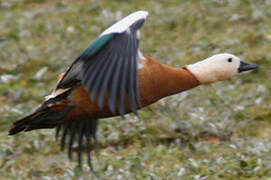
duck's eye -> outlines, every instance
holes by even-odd
[[[232,58],[228,58],[227,62],[228,60],[228,62],[232,62]]]

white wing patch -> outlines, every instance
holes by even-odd
[[[141,38],[140,37],[140,33],[139,29],[136,33],[137,39]]]
[[[144,67],[145,57],[144,56],[138,48],[138,61],[137,59],[138,65],[138,69],[140,69]]]
[[[56,94],[54,90],[52,93],[44,97],[46,101],[47,101],[52,98],[56,97]]]
[[[141,10],[142,11],[137,11],[133,13],[132,13],[119,21],[111,26],[103,32],[100,36],[100,37],[107,34],[116,33],[121,33],[125,31],[134,23],[138,20],[143,18],[146,19],[149,13],[147,11],[143,11]]]
[[[54,98],[59,95],[65,92],[71,88],[66,88],[64,89],[59,89],[55,90],[50,94],[46,96],[45,97],[46,102],[47,101],[52,98]]]

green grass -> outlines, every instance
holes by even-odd
[[[271,69],[271,28],[271,3],[266,0],[255,1],[223,0],[216,1],[206,0],[158,0],[140,1],[128,0],[103,1],[67,0],[63,1],[35,0],[0,0],[0,40],[0,70],[0,179],[76,179],[80,178],[121,179],[268,179],[271,175]],[[102,119],[98,131],[99,144],[92,159],[97,176],[89,172],[86,164],[82,173],[76,167],[76,162],[69,162],[65,152],[61,152],[58,143],[54,141],[54,130],[44,130],[31,132],[9,137],[6,133],[13,122],[33,111],[53,89],[60,73],[64,71],[88,44],[93,40],[107,27],[118,19],[138,9],[148,10],[150,14],[141,32],[141,47],[142,51],[166,64],[181,66],[198,61],[216,53],[225,52],[234,53],[246,61],[260,64],[260,69],[253,72],[243,74],[230,80],[202,86],[186,92],[166,98],[140,111],[140,119],[136,118],[132,115],[127,115],[127,121],[118,118]],[[37,75],[43,71],[42,76]]]

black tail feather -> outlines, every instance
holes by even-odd
[[[61,110],[58,111],[54,111],[49,108],[42,111],[37,111],[30,115],[24,118],[13,123],[13,125],[9,131],[9,135],[13,135],[18,133],[22,131],[29,131],[37,129],[50,128],[52,128],[58,125],[61,121],[64,116],[69,112],[72,107],[70,106],[66,106]]]
[[[93,148],[94,141],[96,137],[97,128],[98,124],[98,119],[93,119],[95,120],[81,120],[71,122],[67,122],[59,127],[56,128],[56,138],[61,130],[62,132],[61,136],[60,142],[61,140],[61,148],[62,152],[65,148],[67,142],[68,148],[68,156],[71,161],[73,152],[77,152],[77,157],[78,165],[81,169],[82,161],[82,153],[84,148],[86,149],[87,157],[87,161],[89,166],[92,171],[93,169],[91,161],[91,151]],[[76,146],[77,144],[77,147],[73,147],[75,146],[75,141],[77,141]]]
[[[27,123],[28,125],[29,120],[32,119],[32,118],[35,114],[36,113],[32,114],[22,119],[15,122],[14,122],[12,127],[9,131],[9,135],[13,135],[25,130],[26,126]]]

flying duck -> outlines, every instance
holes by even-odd
[[[77,151],[78,156],[77,160],[80,167],[81,167],[83,145],[86,149],[87,161],[91,169],[91,152],[96,135],[98,123],[98,119],[116,116],[123,116],[131,112],[138,116],[138,110],[155,102],[162,98],[185,91],[200,85],[228,79],[244,71],[256,69],[257,65],[243,62],[237,56],[225,53],[212,56],[202,61],[179,68],[166,65],[142,53],[139,48],[139,30],[143,25],[148,15],[148,11],[136,11],[111,26],[99,35],[75,60],[65,73],[61,74],[60,78],[53,93],[46,97],[46,100],[31,114],[15,122],[9,131],[9,135],[13,135],[23,131],[28,131],[46,128],[56,128],[56,138],[61,132],[61,150],[68,149],[68,156],[71,160],[73,152]]]

